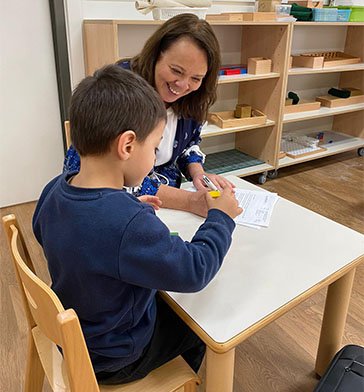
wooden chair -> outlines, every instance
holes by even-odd
[[[67,119],[64,123],[65,132],[66,144],[67,150],[68,150],[72,143],[71,142],[70,127],[70,123]]]
[[[98,386],[77,315],[73,309],[65,310],[56,294],[40,279],[36,276],[34,267],[15,216],[11,214],[2,218],[22,297],[26,316],[30,331],[25,379],[25,392],[41,392],[45,374],[53,391],[90,392],[106,391],[111,392],[168,392],[177,391],[194,392],[200,381],[198,377],[181,357],[176,358],[155,370],[143,379],[128,384],[113,386]],[[56,345],[62,347],[64,358],[60,353]]]

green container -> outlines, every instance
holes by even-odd
[[[349,21],[352,22],[364,22],[364,6],[339,6],[336,8],[341,9],[351,9],[351,13]]]

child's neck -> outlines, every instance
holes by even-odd
[[[76,176],[71,179],[71,185],[83,188],[105,188],[122,189],[124,184],[123,174],[116,168],[119,168],[118,162],[114,161],[111,157],[105,156],[89,156],[81,158],[80,172]]]

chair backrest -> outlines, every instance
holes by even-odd
[[[34,267],[26,247],[20,228],[14,215],[3,216],[3,222],[21,291],[29,325],[34,338],[40,360],[51,385],[57,385],[55,381],[51,379],[53,371],[47,373],[47,361],[53,356],[44,351],[44,347],[52,347],[43,342],[48,339],[62,348],[68,381],[63,382],[69,385],[71,391],[78,392],[84,391],[99,392],[99,390],[78,318],[75,312],[71,309],[65,311],[57,295],[40,279],[36,276]],[[58,369],[57,373],[62,375],[62,370]]]
[[[70,127],[70,123],[67,119],[64,123],[65,132],[66,142],[66,146],[68,150],[71,145],[72,143],[71,140]]]

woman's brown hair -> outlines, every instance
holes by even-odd
[[[220,63],[220,48],[216,37],[210,25],[204,20],[199,19],[196,15],[190,14],[180,14],[166,21],[146,42],[141,52],[131,60],[131,69],[142,77],[155,87],[155,66],[162,52],[166,51],[173,44],[178,40],[184,37],[188,37],[201,49],[206,53],[208,69],[206,75],[203,79],[202,83],[198,90],[194,91],[172,103],[171,106],[177,115],[180,115],[186,118],[191,118],[201,123],[206,120],[209,107],[216,101],[216,94],[217,80]]]

